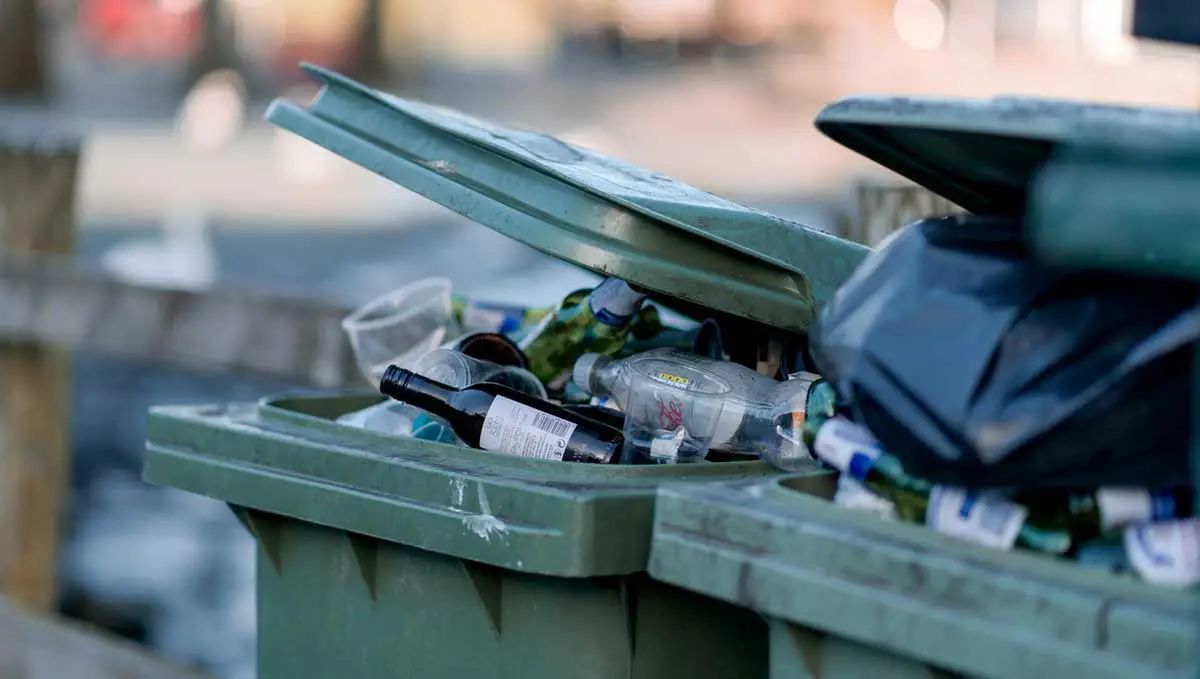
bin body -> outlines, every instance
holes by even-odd
[[[1200,670],[1194,595],[1143,584],[1131,576],[1088,570],[1066,561],[1028,553],[999,551],[957,541],[920,527],[850,511],[795,489],[795,480],[662,488],[657,506],[649,572],[656,579],[759,611],[770,620],[770,677],[933,677],[956,673],[986,677],[1194,677]]]
[[[258,543],[259,677],[297,677],[762,677],[767,672],[767,627],[758,614],[645,576],[656,487],[667,480],[689,479],[701,484],[734,478],[759,480],[776,474],[760,462],[644,467],[576,464],[509,457],[438,443],[406,439],[338,425],[332,419],[372,402],[372,398],[316,397],[268,401],[255,405],[156,409],[151,416],[144,478],[227,501]],[[810,481],[824,492],[831,488],[830,474],[813,468]]]
[[[260,515],[259,520],[274,521],[279,541],[276,558],[260,547],[258,573],[259,677],[585,677],[762,677],[765,673],[767,631],[761,618],[752,612],[653,581],[642,574],[588,578],[569,578],[523,573],[375,539],[301,521]]]

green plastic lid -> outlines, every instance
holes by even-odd
[[[973,212],[988,214],[1016,214],[1023,211],[1032,177],[1061,145],[1094,138],[1159,138],[1200,134],[1200,116],[1187,110],[1139,108],[1031,98],[1009,97],[981,100],[864,96],[852,97],[827,106],[816,118],[816,127],[832,139]]]
[[[268,110],[266,119],[482,224],[554,256],[680,300],[788,330],[805,330],[815,308],[828,299],[868,251],[864,246],[730,202],[658,174],[540,134],[506,128],[452,111],[390,96],[323,69],[307,65],[303,68],[324,87],[307,108],[279,99]]]

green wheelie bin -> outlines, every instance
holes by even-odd
[[[957,541],[921,526],[899,523],[840,507],[801,489],[809,481],[804,477],[739,481],[699,487],[665,486],[659,492],[649,570],[655,579],[758,611],[770,621],[770,677],[934,677],[960,675],[991,677],[1195,677],[1200,675],[1200,611],[1195,593],[1146,584],[1132,575],[1087,568],[1072,561],[1020,551],[1006,552]],[[1200,264],[1187,229],[1194,230],[1200,175],[1200,118],[1191,113],[1020,99],[969,101],[898,98],[856,98],[829,106],[816,124],[833,138],[977,213],[1030,215],[1026,225],[1034,250],[1066,265],[1135,269],[1143,273],[1197,276]],[[1123,155],[1110,149],[1080,155],[1075,148],[1097,144],[1131,143]]]
[[[664,482],[765,479],[779,474],[760,461],[651,466],[587,465],[512,457],[343,426],[336,417],[379,401],[376,395],[339,394],[262,400],[256,404],[157,408],[150,415],[144,479],[225,500],[257,540],[258,667],[262,679],[309,677],[759,677],[765,673],[767,628],[759,615],[646,577],[656,488]],[[503,128],[447,110],[390,97],[322,69],[306,68],[323,88],[307,107],[277,101],[267,119],[503,234],[599,273],[621,277],[682,312],[719,316],[763,344],[779,333],[804,332],[818,307],[863,258],[866,248],[747,208],[545,136]],[[829,494],[831,477],[813,464],[809,469],[812,492]]]

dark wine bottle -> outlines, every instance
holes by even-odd
[[[616,463],[625,441],[621,431],[548,402],[499,384],[481,383],[459,389],[437,382],[393,365],[387,368],[380,383],[380,393],[425,410],[446,420],[462,440],[473,447],[510,455],[571,462]]]
[[[562,406],[567,410],[578,415],[601,423],[619,430],[623,430],[625,416],[622,411],[602,406],[586,404],[573,404]]]

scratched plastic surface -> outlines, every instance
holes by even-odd
[[[1145,108],[1023,97],[1002,97],[976,100],[915,97],[855,96],[830,104],[817,116],[816,126],[830,138],[949,199],[969,211],[985,214],[1015,214],[1024,209],[1031,181],[1044,162],[1066,145],[1088,139],[1168,140],[1200,135],[1200,115],[1185,109]]]
[[[160,408],[151,412],[144,472],[145,479],[226,501],[257,541],[258,672],[261,679],[345,676],[372,679],[411,677],[585,677],[623,679],[763,677],[767,669],[766,626],[757,614],[650,579],[645,574],[656,489],[664,483],[768,478],[779,474],[761,462],[632,467],[565,463],[506,456],[440,443],[403,438],[337,425],[335,417],[377,401],[377,395],[267,399],[259,404]],[[812,467],[813,482],[832,486],[828,472]]]
[[[785,479],[664,487],[657,498],[649,573],[657,579],[757,611],[770,620],[770,677],[948,677],[1045,678],[1078,677],[1182,679],[1200,675],[1200,637],[1194,593],[1149,585],[1131,576],[1019,550],[1007,552],[962,542],[924,528],[846,509],[812,493],[812,478]]]
[[[805,330],[816,309],[840,285],[867,252],[863,246],[733,203],[660,175],[540,134],[509,129],[454,112],[382,94],[329,71],[307,66],[309,74],[324,85],[319,95],[305,108],[280,99],[266,113],[270,121],[492,229],[565,260],[687,302],[790,330]]]
[[[780,473],[760,461],[670,466],[585,465],[506,456],[444,443],[403,438],[336,424],[336,417],[378,401],[377,395],[264,399],[259,405],[155,408],[151,413],[144,476],[151,481],[217,497],[230,503],[369,534],[385,539],[517,570],[573,576],[604,575],[639,572],[646,562],[655,489],[663,483],[771,477]],[[490,524],[489,534],[497,531],[496,523],[476,518],[482,514],[502,518],[504,541],[491,540],[474,529]],[[600,521],[600,514],[619,507],[620,521]]]

